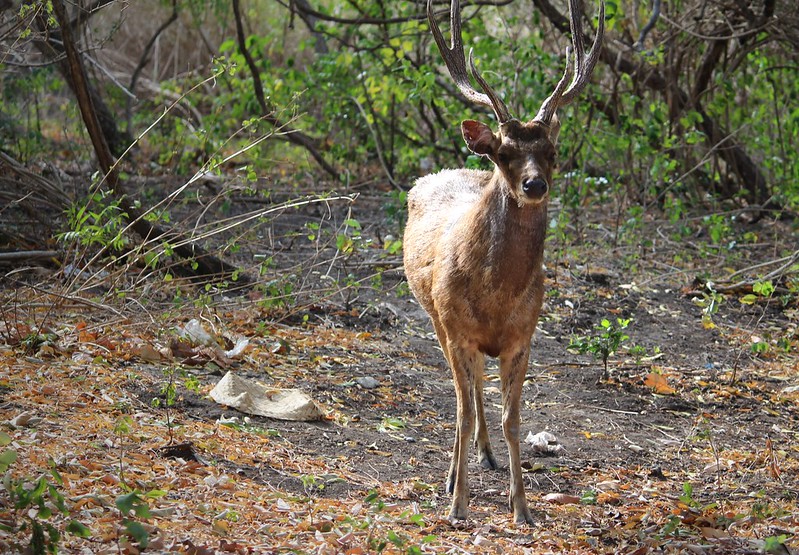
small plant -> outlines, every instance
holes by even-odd
[[[10,506],[14,511],[13,516],[4,520],[0,527],[5,532],[15,534],[20,532],[30,534],[28,547],[16,546],[18,550],[37,555],[49,553],[57,553],[61,538],[61,531],[50,519],[58,514],[68,517],[70,513],[64,496],[60,489],[63,485],[63,481],[51,459],[49,471],[34,479],[26,477],[17,479],[12,476],[8,469],[17,461],[17,452],[11,448],[7,448],[0,455],[0,474],[5,474],[0,487],[8,498],[8,503],[0,499],[0,505]],[[77,520],[71,519],[63,529],[76,536],[85,538],[91,536],[91,530]],[[0,431],[0,446],[7,447],[12,442],[11,437]]]
[[[121,515],[123,525],[129,536],[138,543],[139,548],[142,550],[146,549],[149,544],[149,533],[142,523],[129,517],[131,512],[140,519],[146,519],[151,517],[149,505],[146,500],[139,495],[136,491],[118,496],[115,501],[116,506]]]
[[[90,198],[89,202],[73,204],[67,212],[70,230],[58,235],[58,240],[66,243],[74,241],[85,247],[98,246],[116,252],[122,251],[128,242],[123,233],[125,227],[127,215],[121,208],[119,200],[109,200],[110,192],[97,192]]]
[[[591,489],[587,489],[589,490],[584,491],[580,497],[580,503],[584,505],[596,505],[598,502],[598,495],[597,491]]]
[[[702,308],[702,324],[707,329],[712,329],[716,327],[712,317],[718,312],[720,306],[725,300],[724,295],[716,291],[712,283],[708,282],[705,287],[706,291],[702,291],[702,298],[695,297],[691,300],[694,304]]]
[[[121,483],[125,484],[126,483],[123,460],[124,456],[124,440],[125,436],[129,435],[132,429],[133,421],[128,415],[122,415],[116,422],[114,426],[114,433],[116,434],[119,448],[119,476]]]
[[[178,398],[176,383],[176,370],[173,368],[165,368],[164,375],[166,379],[160,390],[161,397],[154,397],[151,401],[152,408],[159,408],[163,407],[165,411],[166,424],[169,435],[169,444],[174,444],[172,407],[174,406]]]
[[[710,237],[712,244],[717,245],[721,245],[726,238],[730,236],[732,229],[728,220],[723,214],[712,214],[704,217],[703,222],[706,230]]]
[[[623,343],[627,341],[629,337],[624,331],[629,325],[632,319],[627,319],[617,318],[615,324],[607,319],[603,319],[600,324],[596,327],[597,333],[591,336],[583,337],[573,337],[568,348],[576,351],[581,354],[591,353],[594,357],[602,360],[603,364],[603,372],[600,379],[605,381],[608,377],[608,359],[619,350]]]
[[[401,419],[393,417],[384,417],[381,423],[378,427],[378,431],[385,433],[402,430],[406,427],[406,423]]]
[[[382,500],[377,492],[373,490],[364,498],[364,505],[369,509],[362,518],[347,517],[345,521],[353,530],[368,531],[367,543],[372,552],[379,553],[402,553],[410,555],[419,555],[428,552],[429,547],[438,542],[438,537],[431,534],[424,536],[418,543],[404,534],[399,533],[388,527],[394,524],[405,526],[410,523],[423,529],[425,525],[423,514],[411,511],[404,511],[398,515],[393,515],[388,512],[386,505]]]
[[[771,280],[767,280],[763,281],[757,281],[752,286],[753,293],[745,295],[740,299],[741,303],[749,305],[755,304],[760,299],[769,299],[775,291],[775,288]]]
[[[343,223],[343,228],[336,236],[336,249],[340,252],[347,256],[353,255],[360,249],[368,245],[370,241],[362,236],[362,228],[359,221],[352,218],[348,218]]]
[[[407,191],[398,190],[394,190],[388,193],[386,201],[383,206],[388,220],[396,225],[398,229],[403,229],[407,218]]]
[[[701,504],[693,498],[693,485],[689,482],[685,482],[683,485],[683,493],[679,496],[679,500],[684,504],[689,507],[693,508],[697,508],[701,507]]]

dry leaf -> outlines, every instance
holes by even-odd
[[[654,390],[655,393],[665,395],[674,394],[676,390],[668,384],[667,380],[662,374],[654,373],[650,373],[645,377],[644,385]]]
[[[570,504],[576,504],[580,502],[580,497],[572,495],[561,493],[551,493],[544,496],[544,500],[550,503],[561,505]]]

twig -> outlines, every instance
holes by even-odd
[[[233,0],[232,4],[236,29],[238,48],[244,58],[251,75],[255,95],[262,112],[262,117],[275,127],[285,130],[285,137],[288,142],[304,147],[323,169],[334,178],[338,179],[340,175],[339,170],[331,165],[322,155],[316,145],[315,139],[297,130],[292,129],[286,124],[280,121],[274,116],[274,112],[267,102],[262,83],[259,70],[246,44],[246,38],[244,32],[239,0]]]
[[[367,113],[359,101],[353,96],[350,97],[357,107],[374,139],[377,146],[377,153],[379,161],[389,181],[394,188],[400,189],[385,160],[385,156],[381,147],[382,142],[379,137],[374,127],[369,121]]]
[[[650,18],[642,30],[637,41],[633,44],[633,48],[638,51],[643,51],[643,43],[649,33],[654,27],[660,15],[661,4],[661,0],[654,0],[653,3],[652,13]]]
[[[102,304],[80,297],[58,293],[45,289],[35,285],[20,282],[14,279],[11,279],[18,287],[27,287],[33,290],[46,295],[50,295],[60,299],[91,307],[97,309],[110,311],[116,315],[121,317],[124,315],[110,306]]]
[[[67,57],[67,68],[82,117],[96,154],[100,168],[109,187],[118,201],[132,229],[141,237],[150,241],[169,236],[170,232],[146,220],[130,196],[126,194],[117,167],[119,161],[114,159],[103,131],[91,96],[83,62],[70,31],[65,7],[62,0],[53,0],[52,4],[55,17],[62,29],[63,46]],[[210,280],[225,278],[238,273],[242,283],[249,282],[249,277],[239,272],[238,268],[215,256],[210,255],[194,241],[189,241],[173,250],[176,254],[185,259],[193,260],[197,264],[194,274]]]
[[[792,254],[778,259],[777,259],[760,263],[738,270],[730,275],[723,283],[727,283],[737,276],[762,268],[774,265],[775,264],[780,264],[785,263],[776,270],[772,271],[769,275],[776,273],[778,274],[783,270],[787,269],[795,262],[799,261],[799,249]]]

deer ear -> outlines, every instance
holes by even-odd
[[[465,141],[469,149],[477,155],[493,157],[500,143],[500,139],[494,134],[489,126],[480,122],[472,120],[466,120],[462,122],[462,133]]]

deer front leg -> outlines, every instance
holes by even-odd
[[[496,470],[497,464],[491,448],[488,430],[485,419],[483,397],[484,357],[479,357],[478,364],[474,378],[474,396],[476,411],[475,430],[474,443],[478,453],[479,460],[481,467],[491,470]]]
[[[500,360],[500,373],[502,393],[503,411],[502,426],[509,453],[510,482],[509,503],[514,515],[514,519],[517,524],[532,524],[533,520],[526,501],[521,467],[520,452],[520,409],[522,388],[526,373],[529,355],[529,344],[527,344],[515,351],[510,351],[509,356],[501,355]]]
[[[482,357],[475,349],[469,349],[449,343],[446,349],[450,359],[457,402],[456,429],[452,458],[447,483],[447,491],[453,495],[449,517],[450,520],[463,520],[467,518],[469,497],[468,470],[468,450],[474,427],[475,417],[474,383],[475,371]]]

